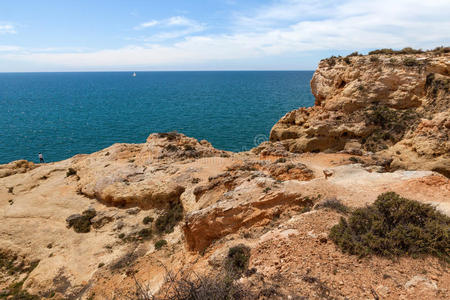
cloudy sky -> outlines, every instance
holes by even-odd
[[[363,52],[377,48],[402,48],[408,46],[426,49],[442,45],[450,46],[450,0],[375,0],[369,1],[347,0],[187,0],[65,0],[16,0],[12,1],[0,0],[0,72],[45,71],[142,70],[313,70],[321,58],[333,55],[344,55],[356,50]]]

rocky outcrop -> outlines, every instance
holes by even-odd
[[[425,52],[420,54],[409,55],[405,54],[375,54],[367,56],[332,57],[321,61],[311,81],[311,90],[316,100],[314,106],[309,108],[301,108],[288,113],[272,128],[270,140],[274,142],[280,141],[290,151],[299,153],[306,152],[332,151],[360,149],[385,155],[393,158],[392,166],[413,169],[419,168],[439,171],[447,175],[450,171],[450,117],[450,53]]]
[[[37,167],[33,162],[31,162],[24,160],[17,160],[4,165],[0,165],[0,178],[9,176],[20,173],[24,173]]]
[[[238,282],[255,290],[258,299],[289,299],[304,295],[314,299],[332,298],[449,299],[450,273],[436,257],[389,259],[377,257],[361,258],[341,252],[327,237],[331,227],[349,211],[371,204],[381,192],[392,191],[402,196],[432,205],[450,216],[450,180],[437,172],[448,175],[449,136],[448,57],[423,53],[412,61],[403,56],[352,57],[322,61],[312,81],[313,90],[317,100],[316,106],[288,113],[272,130],[272,142],[265,142],[248,152],[234,153],[216,149],[209,143],[172,132],[151,134],[143,144],[117,144],[88,155],[78,155],[63,161],[38,165],[25,161],[17,161],[0,167],[0,299],[32,298],[27,292],[43,299],[146,299],[161,291],[171,274],[183,275],[185,270],[199,274],[230,272],[222,268],[230,258],[231,249],[246,248],[243,265],[248,267]],[[394,170],[398,168],[427,169],[418,171]],[[137,296],[141,288],[146,293]]]

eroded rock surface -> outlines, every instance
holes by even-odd
[[[386,156],[394,156],[393,166],[409,169],[424,169],[440,171],[443,175],[450,173],[450,53],[425,52],[420,54],[408,55],[391,55],[383,54],[364,56],[354,56],[343,58],[330,58],[321,61],[311,81],[311,88],[316,100],[314,107],[294,110],[285,115],[271,130],[270,141],[280,141],[290,151],[300,153],[304,152],[335,151],[355,149],[381,153]]]

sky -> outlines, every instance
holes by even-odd
[[[409,46],[416,48],[428,49],[443,45],[450,46],[450,0],[373,0],[369,1],[349,0],[191,0],[38,0],[0,0],[0,72],[92,71],[195,70],[314,70],[320,59],[334,55],[345,55],[355,51],[364,52],[380,48],[391,48],[398,49]]]

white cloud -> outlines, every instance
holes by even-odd
[[[17,33],[15,27],[13,25],[9,24],[0,24],[0,34],[13,34]]]
[[[192,35],[205,29],[205,25],[183,17],[174,17],[159,21],[153,26],[164,30],[138,40],[144,44],[95,51],[52,53],[39,52],[6,54],[0,55],[0,59],[29,62],[55,66],[78,68],[113,68],[146,66],[148,68],[160,68],[167,66],[199,65],[231,62],[260,59],[261,62],[270,57],[295,54],[299,56],[305,51],[328,50],[346,50],[350,51],[384,47],[397,48],[408,46],[425,49],[450,44],[450,20],[447,15],[450,10],[450,1],[432,0],[425,1],[411,0],[396,0],[363,1],[351,0],[338,2],[309,0],[305,1],[287,0],[275,2],[272,6],[263,6],[252,13],[242,14],[235,19],[235,29],[226,34]],[[181,41],[174,40],[162,46],[159,42],[182,37]]]
[[[11,45],[0,45],[0,52],[16,52],[22,50],[22,47],[15,46]]]
[[[141,30],[146,28],[153,27],[159,24],[159,22],[155,20],[153,20],[151,21],[142,23],[135,27],[133,28],[136,30]]]
[[[154,20],[138,25],[133,29],[139,30],[145,29],[151,27],[156,27],[159,31],[149,36],[145,36],[132,39],[137,41],[146,42],[158,42],[173,39],[190,35],[194,33],[197,33],[205,30],[205,26],[202,24],[194,20],[192,20],[182,16],[174,16],[167,19],[161,20],[160,21]]]

